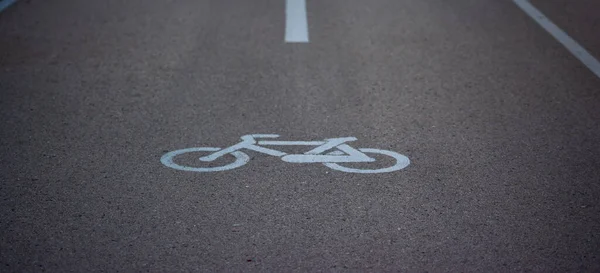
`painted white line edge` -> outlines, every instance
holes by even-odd
[[[286,21],[285,38],[285,42],[290,43],[309,43],[308,30],[306,10],[306,0],[286,0]]]
[[[18,0],[0,0],[0,12],[1,12],[16,2]]]
[[[567,34],[552,22],[542,13],[526,0],[512,0],[519,7],[564,46],[599,78],[600,78],[600,63],[588,52]]]

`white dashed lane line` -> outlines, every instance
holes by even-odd
[[[309,43],[308,30],[306,10],[306,4],[305,0],[286,0],[286,21],[285,38],[285,42],[290,43]]]

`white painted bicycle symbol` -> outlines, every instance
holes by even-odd
[[[405,156],[392,151],[368,148],[354,148],[345,143],[357,140],[357,138],[353,137],[329,138],[322,141],[287,141],[257,140],[257,138],[278,138],[280,135],[272,134],[253,134],[240,137],[243,140],[239,143],[224,149],[211,147],[201,147],[181,149],[169,152],[162,156],[161,161],[165,166],[179,170],[199,172],[212,172],[229,170],[240,167],[248,163],[250,159],[248,155],[240,150],[244,149],[279,157],[285,162],[294,163],[320,163],[332,169],[339,171],[353,173],[385,173],[400,170],[406,167],[410,164],[410,160]],[[236,161],[223,166],[211,167],[194,167],[181,165],[174,162],[174,158],[183,154],[198,152],[210,152],[211,154],[197,158],[202,162],[211,162],[230,154]],[[391,157],[395,162],[392,166],[375,169],[361,169],[345,167],[338,163],[355,163],[376,162],[374,158],[368,156],[367,154],[378,154]],[[264,146],[318,146],[315,148],[302,154],[290,154],[280,151],[263,147]]]

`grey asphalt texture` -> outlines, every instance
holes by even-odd
[[[94,1],[56,0],[21,0],[0,14],[0,272],[383,272],[599,272],[600,264],[600,80],[510,1],[478,0],[387,0],[367,1],[351,0],[307,1],[310,44],[284,44],[285,0],[188,0],[116,0]],[[336,171],[319,164],[292,164],[275,157],[249,151],[250,163],[234,170],[210,173],[185,172],[165,167],[159,160],[166,152],[189,147],[226,147],[239,142],[240,136],[255,133],[281,134],[281,140],[314,140],[350,136],[359,138],[351,146],[391,150],[408,156],[412,164],[403,170],[381,174],[355,174]],[[588,47],[600,46],[584,23],[571,22],[565,29],[584,29],[578,34]],[[560,22],[561,7],[545,4],[543,9]],[[384,159],[367,166],[384,167]]]

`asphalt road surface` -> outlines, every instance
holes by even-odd
[[[0,272],[249,272],[380,271],[427,272],[600,272],[600,79],[511,1],[479,0],[349,0],[307,1],[306,10],[309,42],[293,43],[284,41],[288,17],[303,13],[287,13],[285,0],[127,0],[84,1],[68,0],[20,0],[0,14]],[[203,172],[175,169],[160,162],[166,153],[192,147],[230,147],[249,134],[280,134],[279,140],[307,142],[346,137],[356,137],[311,158],[346,147],[381,149],[410,159],[407,167],[380,173],[357,173],[335,170],[335,165],[356,169],[382,169],[399,164],[390,156],[368,152],[375,162],[329,164],[285,162],[283,157],[245,148],[207,163],[197,159],[212,152],[185,153],[172,160],[178,166],[214,168],[238,162],[247,164],[230,170]],[[531,1],[597,57],[600,37],[590,24],[593,8],[583,4],[567,9],[558,1]],[[289,154],[302,154],[315,147],[286,145],[268,147]],[[329,157],[359,158],[331,153]]]

